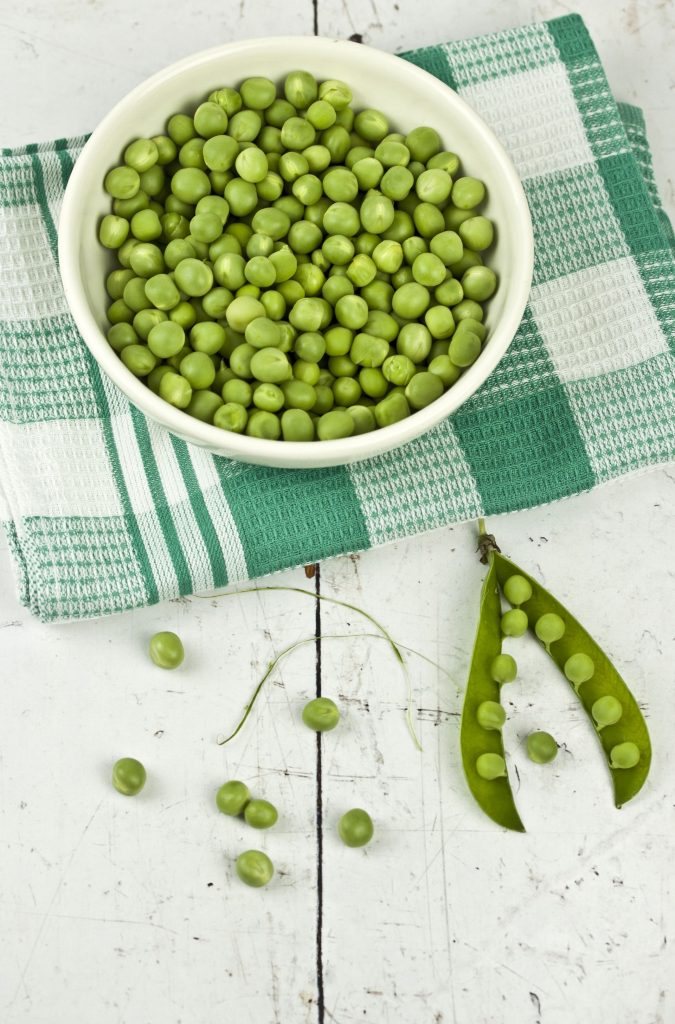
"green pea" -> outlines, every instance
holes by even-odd
[[[445,266],[450,266],[456,263],[462,258],[464,250],[462,239],[457,232],[449,230],[440,231],[440,232],[430,239],[429,245],[430,251],[440,258]]]
[[[246,432],[248,436],[269,440],[278,440],[281,435],[281,427],[279,417],[273,413],[262,410],[255,410],[250,415],[246,427]]]
[[[394,288],[386,282],[378,279],[376,279],[360,290],[360,295],[366,302],[370,310],[377,310],[389,313],[392,309],[392,301],[394,292]]]
[[[489,267],[481,266],[472,266],[465,271],[461,278],[462,289],[466,298],[481,302],[486,301],[495,292],[497,285],[497,279],[495,273]]]
[[[384,174],[384,168],[381,162],[372,155],[362,157],[354,163],[351,170],[357,182],[359,188],[365,191],[369,189],[377,188]]]
[[[196,134],[194,126],[194,122],[192,118],[183,114],[176,114],[171,117],[167,123],[167,133],[170,138],[177,146],[181,146],[190,139],[195,137]]]
[[[173,281],[166,273],[152,276],[148,279],[145,285],[145,292],[146,296],[157,309],[164,311],[174,308],[180,301],[180,294]]]
[[[394,294],[392,302],[393,309],[396,314],[406,319],[414,319],[423,315],[430,303],[430,295],[428,289],[423,285],[412,281],[397,288]]]
[[[450,343],[448,354],[452,362],[457,366],[463,368],[470,366],[479,357],[481,350],[481,341],[478,335],[469,331],[462,333],[455,333]]]
[[[170,163],[175,160],[177,153],[177,149],[175,144],[172,139],[164,135],[158,135],[153,137],[151,141],[155,143],[158,155],[157,162],[161,165],[165,165]]]
[[[219,395],[210,390],[200,390],[194,392],[186,411],[190,415],[203,422],[212,423],[216,412],[223,404],[222,400]]]
[[[249,789],[244,782],[236,780],[230,780],[222,785],[217,791],[215,799],[218,810],[229,816],[237,816],[243,813],[244,809],[251,798]]]
[[[430,159],[438,154],[441,148],[441,140],[439,135],[433,128],[425,126],[420,126],[408,133],[405,139],[405,143],[410,152],[413,160],[426,164]]]
[[[430,307],[424,314],[424,320],[434,340],[446,340],[455,332],[455,322],[451,310],[444,306],[439,305]]]
[[[272,861],[264,852],[256,850],[248,850],[238,856],[235,863],[238,876],[244,883],[252,887],[263,887],[269,883],[274,873],[274,867]]]
[[[308,411],[298,408],[289,408],[284,411],[281,417],[281,428],[284,441],[297,442],[309,442],[313,441],[315,436],[314,425]]]
[[[591,713],[596,725],[598,731],[606,727],[616,724],[621,718],[623,713],[623,709],[619,700],[610,694],[597,699],[593,704],[591,708]]]
[[[167,320],[158,323],[150,329],[147,339],[148,346],[151,352],[160,359],[167,359],[178,354],[185,344],[185,331],[178,323]]]
[[[211,193],[211,183],[206,173],[199,168],[189,167],[178,170],[171,179],[171,191],[178,199],[187,204],[195,204],[202,198]]]
[[[252,389],[250,384],[246,381],[238,379],[230,379],[223,384],[221,393],[224,403],[235,403],[246,407],[250,406],[252,399]]]
[[[317,438],[322,441],[338,439],[348,437],[352,435],[354,431],[354,423],[351,417],[346,410],[334,409],[323,414],[319,419],[316,425]]]
[[[122,297],[111,304],[107,310],[107,315],[108,319],[111,324],[126,323],[131,323],[134,318],[134,312],[124,301]]]
[[[459,229],[459,234],[463,244],[473,251],[482,251],[488,248],[492,245],[494,238],[494,227],[492,223],[489,219],[482,216],[475,216],[467,219],[460,224]]]
[[[306,109],[316,100],[319,94],[319,87],[315,78],[307,71],[298,70],[290,72],[284,80],[284,94],[288,102],[298,109]]]
[[[131,267],[140,278],[148,278],[160,273],[164,270],[164,262],[162,253],[158,246],[153,244],[139,241],[131,251],[129,259]]]
[[[344,202],[349,203],[357,197],[360,182],[355,173],[343,167],[335,167],[326,172],[321,183],[324,192],[327,197],[335,202]]]
[[[526,613],[520,609],[512,609],[501,615],[501,626],[502,632],[505,636],[516,637],[522,636],[526,631],[528,627],[528,617]]]
[[[262,382],[277,384],[291,378],[291,368],[287,356],[275,348],[263,348],[256,351],[251,359],[250,368],[254,378]]]
[[[349,356],[356,366],[365,367],[381,367],[389,352],[389,346],[388,342],[371,334],[362,333],[355,336],[349,351]]]
[[[539,618],[535,624],[535,632],[537,636],[548,650],[551,644],[561,639],[565,632],[566,627],[564,622],[560,616],[554,613],[546,613]]]
[[[517,673],[517,665],[515,660],[510,654],[501,653],[492,660],[490,667],[490,674],[492,679],[500,685],[512,682],[516,679]],[[520,633],[515,634],[511,633],[505,635],[523,635]]]
[[[307,362],[303,360],[297,359],[293,365],[292,370],[293,378],[311,386],[315,386],[318,382],[321,375],[321,370],[318,364]]]
[[[384,397],[387,393],[389,389],[389,383],[384,376],[380,368],[363,368],[358,375],[358,380],[364,394],[370,398],[378,400]]]
[[[133,318],[133,325],[139,337],[147,343],[150,332],[157,324],[168,321],[167,314],[159,309],[148,309],[137,312]]]
[[[307,161],[310,170],[316,174],[326,169],[330,164],[332,159],[330,150],[325,145],[315,144],[304,149],[302,154]]]
[[[382,176],[379,185],[381,192],[393,201],[401,201],[408,195],[413,187],[415,180],[409,168],[401,166],[395,166],[389,168]]]
[[[361,224],[358,211],[347,203],[339,202],[333,202],[326,210],[323,216],[322,225],[325,232],[329,235],[342,235],[350,238],[358,234]]]
[[[167,364],[160,364],[149,374],[146,381],[147,385],[153,393],[159,395],[159,388],[161,380],[165,375],[172,372],[171,367]]]
[[[183,301],[169,311],[169,319],[173,322],[178,323],[184,330],[188,330],[195,324],[197,315],[195,308],[188,301]]]
[[[207,139],[225,132],[228,126],[228,116],[224,109],[217,103],[207,101],[203,103],[196,109],[193,119],[195,128],[199,135]]]
[[[247,824],[258,829],[266,829],[271,827],[278,821],[278,813],[273,804],[263,799],[251,799],[246,804],[244,808],[244,818]]]
[[[444,389],[443,383],[439,377],[428,371],[423,371],[415,374],[405,388],[405,396],[412,409],[418,410],[423,408],[440,398]]]
[[[378,427],[382,428],[386,427],[406,418],[410,415],[411,409],[407,396],[399,391],[392,390],[375,405],[373,409],[374,416]]]
[[[408,323],[401,328],[396,341],[397,350],[400,354],[408,356],[414,364],[419,364],[425,361],[430,353],[432,342],[431,334],[425,325],[418,323]]]
[[[432,253],[420,253],[415,259],[412,265],[412,271],[415,281],[427,287],[435,287],[442,283],[445,279],[446,268],[441,259]]]
[[[448,307],[452,307],[453,319],[458,322],[457,307],[461,305],[463,294],[460,282],[452,278],[446,280],[434,290],[434,297],[437,302]]]
[[[118,249],[126,240],[129,233],[130,227],[129,221],[122,217],[109,214],[103,217],[99,227],[99,240],[104,247],[111,249]]]
[[[133,326],[126,322],[121,322],[113,325],[107,333],[107,339],[112,348],[119,354],[126,347],[137,344],[139,336]]]
[[[364,846],[373,838],[374,828],[371,817],[364,809],[354,808],[342,815],[338,824],[338,833],[343,843],[349,847],[356,848]]]
[[[552,762],[556,758],[558,751],[558,745],[554,738],[548,733],[544,731],[536,731],[529,734],[526,741],[527,753],[530,760],[536,763],[543,764]]]
[[[143,788],[147,779],[146,771],[142,763],[134,758],[125,757],[115,762],[112,771],[112,783],[115,789],[122,794],[128,796],[137,795]]]
[[[430,239],[442,232],[445,226],[444,216],[440,209],[435,205],[431,203],[421,201],[415,208],[412,215],[413,220],[417,233],[424,238]]]
[[[255,185],[240,178],[234,178],[225,185],[224,195],[230,206],[232,213],[238,217],[246,217],[254,211],[258,203],[258,194]],[[233,230],[236,225],[230,225],[228,230]]]
[[[243,294],[237,296],[229,305],[225,314],[228,325],[234,330],[240,333],[244,333],[249,323],[259,317],[265,316],[265,308],[260,301],[249,295]]]
[[[104,181],[104,187],[106,192],[111,196],[116,199],[124,200],[133,198],[139,190],[141,185],[139,174],[133,167],[121,166],[113,169],[106,174]]]
[[[251,77],[243,81],[239,89],[243,103],[246,107],[256,110],[264,110],[272,105],[276,97],[276,86],[270,79],[263,77]]]
[[[528,601],[532,596],[532,586],[526,578],[518,574],[514,574],[506,580],[503,589],[506,600],[512,605],[517,607]]]
[[[476,761],[476,771],[479,776],[485,780],[492,781],[498,778],[506,777],[506,766],[504,758],[500,755],[495,753],[484,753],[479,756]]]
[[[347,410],[351,417],[354,423],[354,434],[358,435],[369,432],[375,429],[377,424],[373,410],[363,404],[349,406]]]
[[[337,378],[332,385],[332,388],[336,405],[346,407],[353,405],[361,398],[362,390],[360,385],[354,377],[347,376]]]
[[[151,660],[159,667],[166,669],[174,669],[180,666],[184,659],[184,649],[181,641],[176,633],[168,631],[163,631],[155,634],[151,637],[149,645],[149,652]]]
[[[368,318],[369,310],[366,302],[362,297],[355,295],[345,295],[338,300],[335,307],[335,315],[340,325],[351,330],[358,330],[366,324]]]
[[[382,372],[386,379],[395,386],[400,386],[405,387],[410,381],[416,373],[415,363],[407,356],[399,354],[387,356],[382,365]]]
[[[338,111],[348,107],[352,100],[352,93],[350,88],[345,82],[335,79],[330,79],[321,83],[319,87],[319,98],[328,102]]]
[[[106,289],[110,297],[114,300],[122,298],[124,288],[128,281],[134,278],[134,272],[130,269],[118,269],[111,272],[106,279]]]
[[[610,767],[613,769],[629,769],[634,767],[640,762],[640,751],[637,745],[633,742],[629,741],[625,741],[613,747],[610,752]]]
[[[318,130],[324,130],[332,126],[336,121],[336,112],[334,107],[325,100],[315,100],[308,108],[305,115],[307,119],[314,128]]]
[[[446,388],[452,386],[459,378],[461,374],[461,370],[454,365],[447,354],[440,354],[433,357],[428,365],[429,372],[433,373],[440,378]]]
[[[574,689],[578,693],[579,687],[593,677],[595,670],[595,666],[593,660],[587,655],[583,653],[577,653],[570,656],[564,664],[564,673],[569,682],[573,685]]]
[[[396,272],[400,267],[403,261],[403,249],[400,243],[393,240],[383,240],[376,245],[372,253],[372,261],[376,269],[388,274]]]
[[[380,142],[388,134],[389,126],[386,116],[380,111],[371,108],[367,108],[360,111],[354,118],[354,129],[361,138],[369,142]]]
[[[442,169],[427,169],[421,173],[415,182],[415,190],[418,197],[422,202],[428,202],[438,206],[442,204],[449,198],[452,185],[452,178]]]
[[[179,374],[171,372],[162,377],[159,387],[159,393],[160,397],[176,408],[185,409],[189,404],[192,397],[192,388],[186,379]]]
[[[460,177],[455,180],[452,186],[451,196],[453,205],[460,210],[465,211],[472,210],[484,200],[485,196],[485,187],[483,183],[472,177]]]
[[[213,285],[213,272],[207,264],[195,258],[185,258],[175,268],[175,280],[180,290],[189,296],[196,297],[205,295]]]
[[[157,361],[156,357],[145,345],[135,344],[131,344],[125,346],[120,353],[120,357],[125,366],[136,376],[141,377],[145,377],[155,368]]]
[[[330,698],[320,697],[312,700],[305,705],[302,712],[302,720],[307,727],[317,732],[323,732],[332,730],[337,726],[340,720],[340,713],[338,707]]]
[[[210,170],[222,172],[231,170],[239,153],[239,143],[232,136],[219,134],[211,137],[204,142],[202,153],[204,163]]]
[[[215,412],[213,423],[215,427],[235,433],[243,433],[247,426],[248,418],[248,413],[244,406],[234,402],[227,402]]]
[[[477,709],[476,715],[478,723],[483,729],[498,731],[502,728],[506,720],[506,713],[503,707],[498,703],[494,701],[487,700],[482,702]]]
[[[359,212],[361,223],[365,230],[379,235],[386,231],[394,221],[395,210],[392,201],[387,196],[370,193],[364,199]]]
[[[257,385],[253,392],[253,403],[256,408],[269,412],[277,412],[284,406],[284,393],[277,385],[269,383],[262,383]]]

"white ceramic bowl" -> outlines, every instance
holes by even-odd
[[[230,458],[277,467],[311,468],[355,462],[399,446],[428,430],[463,404],[489,375],[506,351],[522,317],[531,283],[533,252],[531,219],[523,190],[510,158],[482,120],[449,86],[403,59],[353,42],[313,37],[279,37],[245,41],[213,48],[178,62],[138,86],[111,111],[92,134],[74,168],[65,193],[59,227],[59,252],[61,275],[71,312],[86,344],[102,369],[140,410],[178,436]],[[484,212],[497,223],[497,240],[488,260],[499,276],[500,286],[490,302],[486,322],[490,328],[489,340],[476,363],[437,401],[392,426],[355,437],[325,442],[283,443],[236,435],[197,420],[163,401],[129,372],[105,339],[107,303],[104,280],[111,267],[111,256],[97,242],[97,226],[101,216],[110,211],[110,200],[101,186],[106,172],[120,161],[123,149],[133,137],[160,134],[170,113],[192,110],[213,88],[236,84],[250,75],[263,75],[279,81],[293,68],[309,69],[318,79],[337,78],[347,81],[354,92],[354,107],[371,106],[386,112],[394,129],[405,132],[422,123],[438,129],[445,147],[460,154],[464,172],[485,180],[489,196]]]

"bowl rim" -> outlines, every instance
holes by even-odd
[[[68,305],[82,338],[100,367],[138,409],[173,433],[227,457],[278,468],[313,468],[352,463],[384,453],[420,436],[456,411],[480,386],[492,372],[510,346],[525,309],[531,286],[534,258],[534,242],[531,216],[524,189],[510,156],[481,116],[452,88],[423,69],[394,54],[348,40],[324,36],[274,36],[248,39],[214,46],[178,60],[145,79],[117,102],[93,131],[77,159],[64,192],[58,228],[59,268]],[[288,443],[229,433],[189,415],[164,401],[129,371],[108,342],[88,305],[79,271],[79,252],[82,227],[78,212],[78,197],[100,142],[146,92],[156,90],[172,78],[213,59],[269,48],[305,51],[337,47],[388,66],[419,80],[445,103],[449,101],[471,121],[476,134],[494,154],[509,202],[519,223],[522,254],[509,281],[508,305],[478,360],[439,399],[401,421],[376,431],[337,440]]]

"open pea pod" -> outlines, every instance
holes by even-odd
[[[502,589],[510,576],[517,574],[528,580],[532,588],[532,596],[520,606],[528,617],[529,628],[533,633],[537,620],[544,614],[553,613],[559,616],[565,624],[565,632],[561,638],[551,643],[548,653],[563,673],[566,662],[573,654],[584,653],[593,660],[594,674],[576,690],[580,702],[595,727],[591,709],[598,698],[612,696],[621,704],[621,717],[613,724],[595,730],[606,757],[613,783],[615,804],[620,807],[634,797],[642,787],[647,777],[651,761],[651,744],[645,720],[630,690],[606,655],[582,625],[547,591],[534,579],[496,550],[491,556],[491,571],[495,570],[498,583]],[[639,751],[639,761],[629,768],[612,767],[610,755],[613,748],[625,742],[635,743]]]
[[[499,825],[515,831],[525,831],[515,805],[508,775],[489,780],[482,778],[476,768],[477,758],[483,754],[490,753],[505,757],[501,730],[482,728],[477,719],[478,707],[485,701],[500,702],[499,685],[492,679],[490,667],[495,657],[501,653],[502,640],[500,623],[501,607],[495,562],[491,558],[489,570],[482,588],[479,620],[462,713],[460,738],[463,767],[470,790],[482,810]]]

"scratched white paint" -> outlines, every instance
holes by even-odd
[[[344,725],[323,739],[323,971],[326,1024],[669,1024],[675,1017],[672,985],[675,932],[672,714],[675,473],[659,472],[546,508],[491,521],[504,550],[540,576],[605,645],[647,709],[656,753],[651,782],[635,804],[617,812],[587,724],[538,650],[524,643],[516,648],[525,680],[512,688],[508,746],[521,778],[517,797],[528,835],[504,835],[479,813],[467,794],[458,761],[458,719],[482,573],[471,527],[462,526],[322,566],[322,592],[365,606],[387,624],[394,636],[442,664],[444,672],[411,658],[421,755],[404,729],[405,687],[385,643],[363,639],[322,642],[322,688],[342,704]],[[315,740],[299,723],[300,708],[315,689],[314,650],[298,649],[275,676],[242,735],[226,749],[215,738],[233,724],[274,651],[314,633],[314,601],[285,593],[184,601],[91,623],[47,627],[34,622],[16,603],[5,549],[0,556],[0,1015],[3,1024],[317,1024],[317,861]],[[170,60],[224,38],[313,30],[311,2],[285,4],[283,25],[272,3],[115,4],[41,0],[16,9],[0,0],[0,95],[13,97],[0,108],[0,146],[87,130],[129,87]],[[673,152],[668,116],[668,53],[673,37],[669,4],[578,2],[620,96],[644,105],[665,193]],[[396,50],[566,12],[561,3],[389,4],[319,3],[319,29]],[[281,807],[280,825],[262,836],[217,814],[211,798],[218,783],[235,774]],[[232,873],[233,855],[256,844],[271,852],[278,879],[263,893],[241,887]],[[144,658],[146,638],[158,628],[174,628],[184,637],[189,659],[178,673],[161,673]],[[107,785],[110,763],[124,753],[140,757],[149,768],[149,785],[138,800],[124,800]],[[335,822],[353,804],[372,810],[378,834],[368,850],[346,850],[336,838]],[[533,727],[549,728],[565,746],[554,766],[534,767],[518,745]],[[363,629],[358,616],[323,604],[323,634]],[[269,581],[311,587],[300,569]]]

